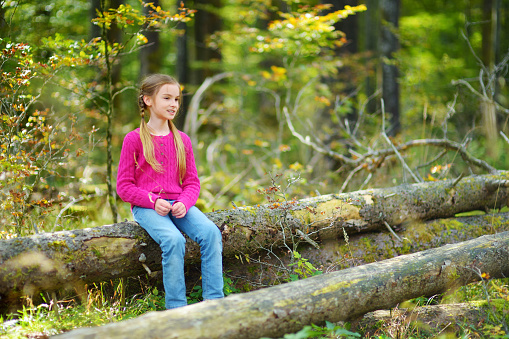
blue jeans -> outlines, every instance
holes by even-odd
[[[149,209],[133,206],[133,214],[135,221],[139,223],[160,246],[162,251],[163,284],[165,291],[165,305],[167,309],[180,307],[187,305],[184,271],[185,238],[180,231],[184,232],[193,240],[199,244],[201,251],[201,266],[203,299],[215,299],[224,297],[223,290],[222,259],[222,236],[217,226],[211,221],[194,205],[183,218],[176,218],[171,215],[161,216],[153,209]]]

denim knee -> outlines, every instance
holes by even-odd
[[[166,233],[162,235],[161,236],[161,241],[160,246],[163,253],[167,253],[173,251],[179,251],[183,253],[185,252],[185,248],[186,240],[184,236],[179,232],[173,232],[169,233]]]
[[[205,225],[204,230],[206,238],[212,243],[218,243],[222,248],[222,235],[218,227],[211,221]]]

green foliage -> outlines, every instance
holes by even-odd
[[[323,273],[323,272],[312,265],[308,260],[304,258],[297,251],[293,251],[293,255],[296,262],[289,264],[289,266],[297,266],[293,269],[296,274],[290,274],[291,281],[308,278],[309,277],[319,275]]]
[[[22,235],[35,231],[43,222],[42,218],[53,208],[53,199],[35,194],[39,190],[50,190],[50,178],[61,176],[67,165],[66,160],[72,156],[79,156],[84,152],[78,147],[73,146],[83,138],[76,126],[77,118],[72,113],[64,117],[56,117],[49,108],[41,108],[39,103],[44,85],[54,77],[56,72],[60,69],[60,65],[40,63],[35,61],[31,47],[22,43],[14,43],[5,39],[0,39],[0,62],[3,71],[0,76],[1,125],[0,136],[1,147],[0,162],[1,171],[0,182],[0,212],[7,225],[7,232]],[[34,219],[27,222],[28,212],[35,209]],[[75,152],[71,152],[71,148],[75,148]]]
[[[304,58],[316,56],[322,53],[324,48],[329,48],[332,46],[341,47],[346,41],[344,33],[335,29],[334,24],[346,18],[350,15],[366,10],[366,6],[362,5],[354,7],[347,6],[342,10],[338,10],[321,16],[321,12],[332,7],[332,5],[326,4],[310,7],[300,7],[297,11],[286,13],[280,12],[281,19],[272,21],[269,25],[267,35],[259,35],[255,38],[257,40],[252,48],[254,52],[263,53],[270,52],[278,55],[283,55],[291,57],[297,55]]]
[[[201,285],[195,285],[187,298],[188,304],[191,304],[199,302],[203,300],[202,294],[203,292]]]
[[[299,331],[295,333],[291,334],[285,334],[283,338],[286,339],[296,339],[319,338],[361,338],[361,334],[349,331],[350,324],[347,323],[343,326],[337,325],[327,321],[326,322],[325,326],[322,327],[314,325],[309,326],[305,326]]]
[[[236,287],[234,283],[231,278],[227,277],[226,274],[223,274],[223,292],[225,296],[227,296],[233,293],[241,293],[242,291]],[[203,300],[202,294],[203,290],[201,285],[195,285],[187,297],[188,304],[193,304],[199,302]]]

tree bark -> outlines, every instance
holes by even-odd
[[[382,26],[381,33],[382,71],[383,76],[382,93],[386,111],[390,114],[390,121],[391,125],[389,130],[387,131],[388,135],[394,136],[399,133],[401,128],[400,119],[400,114],[399,71],[396,60],[393,54],[399,50],[399,41],[395,31],[399,28],[400,0],[382,0],[381,5],[382,17],[385,22]]]
[[[212,300],[164,312],[152,312],[132,320],[100,327],[78,329],[55,337],[60,339],[71,338],[130,338],[134,337],[153,338],[246,338],[277,337],[300,330],[303,326],[311,324],[323,324],[325,320],[333,322],[351,320],[371,311],[390,308],[403,301],[420,296],[430,296],[444,292],[451,288],[480,280],[481,271],[496,279],[509,276],[509,231],[453,245],[448,245],[438,248],[327,274],[317,276],[248,293],[231,295],[224,299]]]
[[[222,22],[217,12],[222,6],[221,0],[195,0],[194,5],[198,10],[195,16],[196,16],[194,28],[195,46],[195,58],[199,65],[195,70],[195,75],[194,84],[201,84],[205,79],[218,73],[218,68],[212,64],[221,62],[222,57],[221,53],[217,50],[208,47],[208,40],[210,36],[222,29]]]
[[[285,246],[292,242],[300,242],[303,234],[314,241],[320,242],[329,239],[342,239],[344,230],[350,235],[361,232],[387,229],[386,223],[392,226],[422,220],[453,216],[457,213],[488,208],[499,208],[509,204],[509,171],[502,171],[495,175],[471,176],[458,181],[451,180],[401,186],[322,196],[298,201],[254,207],[247,207],[208,213],[208,217],[222,230],[224,246],[223,255],[226,259],[241,255],[252,255],[264,248],[273,248]],[[161,253],[159,247],[142,228],[131,221],[95,228],[43,234],[0,241],[0,300],[35,293],[40,290],[49,290],[73,288],[82,284],[143,274],[147,271],[139,260],[143,253],[145,266],[151,270],[160,270]],[[189,240],[186,247],[186,265],[199,262],[199,246]]]
[[[144,34],[148,41],[148,43],[140,49],[139,54],[140,65],[139,78],[142,79],[150,74],[159,73],[162,65],[162,60],[163,54],[161,49],[160,38],[160,34],[159,30],[152,29],[144,32]],[[150,7],[144,7],[143,10],[144,15],[148,15],[151,10]],[[152,2],[155,7],[160,6],[159,0],[154,0],[150,2]]]

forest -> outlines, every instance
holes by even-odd
[[[329,0],[73,0],[0,0],[0,142],[0,338],[361,338],[509,338],[509,11],[509,0]],[[117,169],[124,135],[140,126],[137,89],[143,77],[157,72],[172,75],[180,82],[183,96],[175,125],[191,138],[201,187],[197,206],[220,228],[223,238],[224,299],[202,301],[199,247],[189,239],[185,259],[188,307],[164,311],[160,248],[133,219],[130,206],[116,195]]]

